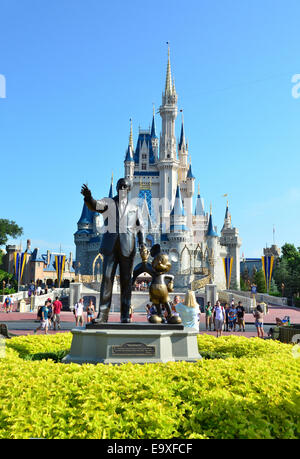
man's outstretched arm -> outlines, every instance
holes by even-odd
[[[84,197],[84,201],[87,206],[91,211],[103,213],[107,208],[107,204],[105,202],[97,201],[93,198],[90,189],[84,184],[81,189],[81,193]]]

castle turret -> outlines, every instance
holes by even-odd
[[[184,124],[183,114],[182,113],[182,117],[181,130],[180,139],[178,145],[178,157],[180,165],[179,174],[179,180],[181,181],[186,180],[187,175],[189,167],[188,162],[188,151],[187,144],[185,139],[185,135]]]
[[[225,213],[224,224],[221,233],[220,242],[221,246],[225,247],[227,251],[227,256],[233,257],[233,262],[231,280],[231,285],[235,285],[236,289],[240,287],[240,254],[241,240],[239,237],[239,233],[237,228],[232,227],[231,218],[227,200],[227,204]]]
[[[158,138],[156,134],[155,117],[155,109],[153,104],[153,115],[151,129],[151,140],[154,157],[156,163],[158,160]]]
[[[159,109],[162,120],[162,130],[160,140],[160,145],[158,169],[160,170],[160,197],[165,199],[165,205],[162,206],[162,219],[168,218],[170,209],[173,205],[177,184],[177,172],[179,164],[177,159],[175,129],[175,120],[177,116],[177,96],[174,85],[172,85],[172,80],[170,58],[170,50],[168,47],[168,58],[165,90],[162,96],[162,104]]]

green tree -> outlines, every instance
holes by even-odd
[[[18,226],[14,221],[6,220],[8,219],[0,219],[0,246],[4,245],[7,243],[8,239],[9,236],[13,238],[17,238],[23,234],[23,228]]]
[[[276,263],[274,268],[273,277],[282,295],[291,298],[297,295],[300,291],[300,248],[297,249],[293,244],[287,243],[281,248],[282,255]]]
[[[257,292],[262,293],[266,293],[266,288],[265,279],[264,275],[263,270],[260,270],[256,272],[254,279],[254,283],[256,284],[257,288]]]

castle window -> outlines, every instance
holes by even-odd
[[[146,170],[147,169],[147,165],[144,163],[142,163],[142,170]]]
[[[142,154],[142,159],[147,159],[147,155],[146,154]]]

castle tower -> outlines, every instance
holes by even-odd
[[[233,257],[233,262],[231,280],[231,285],[235,284],[236,288],[240,288],[240,253],[241,241],[239,237],[239,233],[237,228],[233,228],[231,222],[231,218],[227,200],[227,205],[225,213],[224,224],[221,232],[220,243],[221,245],[226,247],[227,251],[227,256]]]
[[[195,243],[200,243],[204,241],[204,236],[205,236],[208,225],[208,218],[206,214],[205,213],[203,199],[201,198],[200,191],[200,187],[198,184],[198,192],[196,200],[196,204],[195,209],[193,221],[194,227],[194,233]]]
[[[162,206],[162,219],[169,218],[170,208],[172,208],[176,191],[177,183],[177,172],[179,165],[179,161],[177,160],[176,147],[175,126],[175,122],[177,115],[177,96],[174,83],[172,85],[172,80],[170,58],[170,50],[168,47],[168,56],[166,80],[165,85],[165,89],[162,95],[162,104],[159,109],[162,120],[162,130],[160,138],[160,144],[158,168],[160,172],[160,197],[165,198],[165,202]]]
[[[206,235],[207,246],[208,252],[208,263],[211,274],[213,279],[217,278],[216,277],[217,266],[218,248],[218,235],[213,225],[212,214],[212,207],[210,207],[210,213],[207,232]]]
[[[179,181],[183,181],[186,180],[187,175],[189,167],[188,162],[188,149],[185,137],[184,123],[183,114],[182,115],[182,119],[181,130],[180,139],[178,145],[178,157],[180,165],[178,176],[179,176]]]
[[[158,160],[158,138],[156,134],[155,117],[155,108],[153,104],[153,115],[151,129],[151,140],[154,157],[156,163]]]

